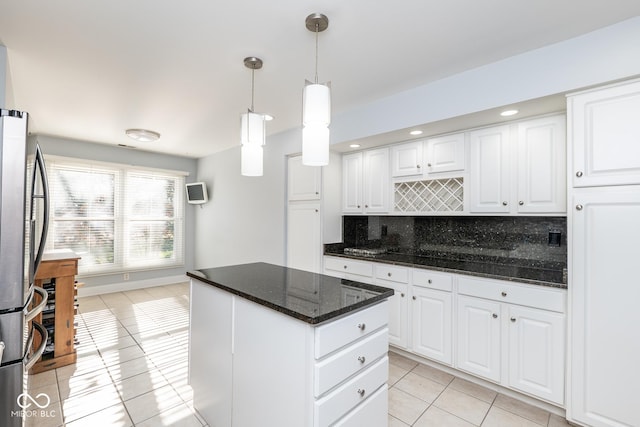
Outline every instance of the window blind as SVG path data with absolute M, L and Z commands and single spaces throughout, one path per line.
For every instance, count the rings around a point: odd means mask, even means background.
M 47 158 L 47 171 L 50 185 L 51 217 L 46 249 L 71 249 L 80 256 L 79 273 L 86 275 L 180 266 L 184 264 L 184 175 L 179 172 L 149 170 L 125 165 L 83 162 L 75 159 L 56 158 Z

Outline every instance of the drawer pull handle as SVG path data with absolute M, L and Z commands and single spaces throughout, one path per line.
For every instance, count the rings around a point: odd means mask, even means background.
M 516 322 L 516 318 L 514 317 L 512 317 L 510 318 L 511 322 L 515 322 L 514 323 Z
M 364 331 L 366 327 L 366 324 L 365 323 L 361 323 L 356 326 L 361 330 Z
M 364 397 L 365 393 L 365 389 L 358 389 L 357 392 L 361 397 Z
M 392 276 L 392 273 L 390 272 L 389 271 L 387 275 L 389 276 L 387 277 L 390 277 Z
M 366 356 L 360 356 L 359 355 L 358 360 L 360 363 L 364 364 L 366 360 L 365 357 Z M 512 320 L 515 321 L 515 319 Z
M 502 297 L 506 297 L 507 296 L 507 292 L 503 291 L 501 293 Z
M 498 316 L 496 313 L 495 313 L 493 313 L 492 316 L 494 319 L 499 317 Z

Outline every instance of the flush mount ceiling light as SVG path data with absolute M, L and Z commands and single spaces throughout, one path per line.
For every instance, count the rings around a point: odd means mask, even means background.
M 265 120 L 272 120 L 273 116 L 254 112 L 254 76 L 255 70 L 262 68 L 263 62 L 260 58 L 254 57 L 248 57 L 244 59 L 244 65 L 251 70 L 251 105 L 246 113 L 241 114 L 241 174 L 245 176 L 263 176 L 263 147 L 265 144 Z
M 323 84 L 318 83 L 318 34 L 328 28 L 328 19 L 324 14 L 315 13 L 308 16 L 305 21 L 306 27 L 309 31 L 315 32 L 316 39 L 315 52 L 315 77 L 314 84 L 306 79 L 303 94 L 303 118 L 302 141 L 302 164 L 310 166 L 324 166 L 329 164 L 329 151 L 330 137 L 329 128 L 331 112 L 330 82 Z
M 358 148 L 362 146 L 359 144 L 350 144 L 349 147 L 352 148 Z
M 125 132 L 127 136 L 135 140 L 142 142 L 150 142 L 158 140 L 160 138 L 160 134 L 156 132 L 150 130 L 142 129 L 127 129 Z
M 516 109 L 511 109 L 509 110 L 505 110 L 500 113 L 501 116 L 505 117 L 512 116 L 518 114 L 519 111 Z
M 424 132 L 420 130 L 413 130 L 409 132 L 411 134 L 409 135 L 416 136 L 420 135 Z

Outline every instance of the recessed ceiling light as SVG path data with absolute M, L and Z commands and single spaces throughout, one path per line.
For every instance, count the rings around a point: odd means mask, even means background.
M 409 135 L 415 136 L 420 135 L 424 132 L 420 130 L 413 130 L 409 132 L 411 134 Z
M 135 140 L 142 142 L 150 142 L 158 140 L 160 138 L 160 134 L 156 132 L 150 130 L 142 129 L 126 129 L 126 135 Z
M 349 147 L 352 148 L 358 148 L 362 145 L 358 144 L 350 144 Z
M 517 114 L 519 111 L 515 109 L 510 109 L 512 110 L 506 110 L 501 112 L 500 115 L 504 117 L 512 116 Z

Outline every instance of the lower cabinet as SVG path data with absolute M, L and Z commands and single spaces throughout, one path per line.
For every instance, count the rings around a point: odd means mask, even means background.
M 486 379 L 559 405 L 564 405 L 565 312 L 566 292 L 562 290 L 507 282 L 464 277 L 458 280 L 457 327 L 457 368 Z
M 452 365 L 452 294 L 449 292 L 412 286 L 412 297 L 411 308 L 413 328 L 411 350 L 416 353 L 447 365 Z

